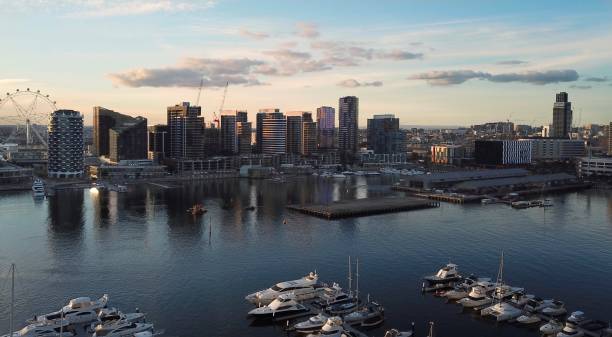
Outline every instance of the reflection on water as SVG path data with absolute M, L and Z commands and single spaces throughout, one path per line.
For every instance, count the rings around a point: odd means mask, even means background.
M 68 298 L 110 293 L 112 305 L 127 308 L 139 307 L 170 336 L 200 337 L 205 330 L 207 336 L 282 336 L 281 330 L 268 327 L 250 328 L 245 316 L 249 306 L 242 300 L 245 294 L 283 280 L 301 276 L 316 269 L 325 281 L 346 282 L 346 257 L 351 255 L 360 259 L 360 289 L 382 302 L 386 307 L 387 327 L 407 328 L 407 322 L 414 321 L 423 328 L 426 322 L 434 320 L 440 336 L 506 337 L 538 334 L 513 326 L 488 324 L 470 314 L 459 314 L 458 307 L 419 293 L 421 276 L 433 273 L 451 258 L 464 271 L 494 278 L 501 248 L 506 251 L 506 276 L 511 285 L 525 286 L 531 294 L 564 299 L 571 310 L 581 309 L 596 318 L 612 311 L 612 293 L 607 291 L 612 274 L 612 221 L 612 199 L 609 192 L 591 191 L 553 196 L 554 208 L 515 210 L 503 205 L 443 205 L 436 209 L 327 221 L 287 210 L 286 204 L 316 203 L 397 194 L 388 188 L 396 179 L 387 177 L 352 177 L 345 180 L 301 177 L 282 183 L 266 180 L 223 179 L 209 182 L 186 183 L 177 188 L 161 188 L 157 186 L 130 186 L 128 193 L 105 191 L 59 191 L 55 197 L 36 203 L 29 193 L 0 194 L 0 265 L 15 260 L 24 280 L 18 284 L 17 318 L 20 322 L 31 315 L 57 309 Z M 5 288 L 0 290 L 0 332 L 7 329 Z M 195 203 L 202 203 L 208 212 L 201 216 L 193 216 L 185 211 Z M 367 334 L 383 336 L 379 328 Z

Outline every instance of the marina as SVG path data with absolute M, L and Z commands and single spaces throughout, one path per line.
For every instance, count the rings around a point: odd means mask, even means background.
M 384 198 L 367 198 L 334 202 L 330 204 L 294 205 L 287 206 L 288 209 L 311 215 L 328 219 L 335 219 L 398 212 L 438 207 L 440 205 L 436 202 L 419 200 L 419 199 L 407 197 L 386 197 Z

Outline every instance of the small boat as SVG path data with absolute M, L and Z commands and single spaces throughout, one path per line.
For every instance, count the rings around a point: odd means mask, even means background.
M 542 310 L 542 313 L 549 316 L 560 316 L 566 314 L 567 311 L 563 302 L 556 300 L 554 300 L 550 306 Z
M 449 263 L 438 271 L 436 275 L 427 276 L 423 278 L 425 282 L 430 285 L 443 284 L 447 284 L 461 280 L 462 278 L 458 271 L 458 266 L 455 264 Z
M 572 322 L 576 325 L 581 325 L 591 321 L 591 320 L 587 318 L 583 311 L 576 311 L 571 313 L 569 317 L 567 319 L 568 322 Z
M 481 204 L 485 205 L 490 204 L 496 203 L 494 199 L 487 198 L 483 198 L 482 200 L 481 198 Z
M 310 310 L 303 305 L 296 302 L 296 295 L 291 294 L 282 294 L 266 306 L 256 308 L 248 312 L 249 316 L 260 319 L 277 318 L 307 311 Z
M 552 318 L 549 322 L 543 325 L 539 328 L 539 331 L 545 335 L 555 335 L 560 332 L 563 328 L 563 324 L 558 321 Z
M 95 327 L 94 333 L 91 337 L 124 337 L 133 336 L 138 333 L 145 332 L 152 332 L 154 328 L 153 324 L 143 323 L 137 323 L 122 321 L 114 321 L 104 324 L 100 324 Z
M 313 299 L 318 293 L 320 288 L 318 284 L 318 274 L 312 272 L 300 279 L 289 281 L 281 282 L 265 290 L 263 290 L 250 294 L 245 297 L 246 300 L 254 304 L 265 305 L 269 304 L 274 300 L 281 295 L 290 293 L 296 296 L 296 299 L 300 300 Z
M 551 199 L 545 199 L 540 206 L 541 207 L 552 207 L 554 205 Z
M 140 312 L 132 313 L 128 313 L 126 314 L 122 312 L 115 308 L 105 308 L 100 310 L 98 314 L 98 320 L 103 323 L 113 321 L 124 321 L 136 323 L 145 323 L 145 314 Z
M 537 323 L 541 322 L 541 318 L 539 317 L 537 313 L 531 312 L 524 312 L 521 316 L 517 317 L 516 322 L 523 325 L 528 325 Z
M 541 321 L 541 317 L 537 314 L 543 310 L 543 309 L 553 304 L 553 300 L 545 300 L 540 298 L 534 297 L 527 302 L 523 308 L 524 312 L 523 315 L 519 316 L 516 320 L 519 324 L 528 325 L 537 323 Z
M 336 282 L 331 287 L 327 287 L 323 288 L 322 292 L 319 296 L 319 299 L 313 302 L 313 306 L 314 305 L 321 308 L 326 307 L 332 306 L 340 303 L 344 303 L 353 300 L 353 297 L 345 292 L 343 290 Z
M 339 337 L 344 336 L 344 329 L 342 319 L 336 316 L 335 317 L 331 317 L 327 319 L 325 323 L 318 332 L 309 334 L 306 336 L 309 337 L 330 336 Z
M 189 213 L 192 215 L 201 215 L 207 212 L 207 211 L 203 206 L 202 204 L 196 204 L 194 205 L 188 209 L 187 208 L 187 213 Z
M 495 318 L 499 322 L 514 319 L 522 315 L 522 310 L 506 302 L 500 302 L 488 307 L 481 310 L 481 316 L 491 316 Z
M 333 174 L 332 177 L 336 179 L 345 179 L 346 177 L 346 175 L 339 173 L 341 174 Z
M 384 336 L 385 337 L 412 337 L 414 334 L 414 329 L 413 329 L 410 331 L 400 332 L 400 331 L 396 329 L 392 329 L 387 331 L 386 332 Z
M 64 323 L 60 325 L 52 323 L 46 323 L 39 322 L 30 324 L 20 330 L 14 332 L 10 334 L 4 335 L 1 337 L 72 337 L 76 336 L 74 332 L 70 331 L 70 325 Z
M 562 330 L 556 334 L 556 337 L 580 337 L 584 336 L 584 332 L 579 330 L 578 329 L 578 328 L 574 323 L 570 322 L 566 322 L 566 323 Z
M 463 281 L 455 286 L 452 290 L 445 292 L 444 296 L 449 300 L 459 300 L 463 298 L 467 297 L 472 287 L 479 284 L 483 282 L 489 282 L 490 284 L 491 278 L 477 278 L 472 275 L 463 280 Z
M 358 305 L 356 301 L 349 301 L 351 302 L 346 301 L 348 302 L 339 303 L 326 307 L 325 310 L 326 311 L 332 315 L 341 315 L 349 313 L 355 311 L 358 307 Z
M 327 321 L 329 317 L 324 314 L 320 313 L 311 317 L 307 320 L 297 323 L 293 326 L 294 330 L 299 333 L 308 333 L 320 331 L 320 329 L 324 326 Z
M 518 308 L 522 308 L 531 300 L 536 296 L 529 294 L 525 294 L 521 291 L 514 294 L 512 296 L 508 301 L 508 303 Z
M 381 305 L 376 302 L 369 302 L 363 307 L 344 316 L 344 320 L 347 324 L 354 325 L 359 325 L 363 327 L 371 327 L 376 326 L 380 324 L 384 321 L 384 309 Z
M 472 308 L 477 307 L 491 303 L 493 299 L 487 295 L 495 289 L 496 285 L 491 282 L 479 282 L 476 286 L 472 287 L 466 298 L 460 299 L 457 303 L 461 304 L 465 308 Z
M 245 210 L 249 211 L 253 211 L 257 208 L 254 206 L 249 206 L 245 208 Z
M 44 184 L 42 180 L 37 178 L 38 179 L 35 179 L 32 185 L 32 193 L 33 197 L 37 198 L 41 198 L 45 196 L 45 189 Z
M 530 202 L 528 201 L 515 201 L 511 203 L 511 206 L 516 209 L 525 209 L 531 207 Z

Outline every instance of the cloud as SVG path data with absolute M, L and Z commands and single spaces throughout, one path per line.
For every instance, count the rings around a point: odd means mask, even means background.
M 496 62 L 497 65 L 520 65 L 529 63 L 527 61 L 517 60 L 506 60 L 502 61 Z
M 337 84 L 339 86 L 348 88 L 365 87 L 379 87 L 383 86 L 383 82 L 381 81 L 364 82 L 360 82 L 354 79 L 347 79 L 342 81 Z
M 424 55 L 421 53 L 414 53 L 402 50 L 393 50 L 389 51 L 384 49 L 366 48 L 357 45 L 353 43 L 349 43 L 342 41 L 313 41 L 310 45 L 311 48 L 319 51 L 325 55 L 328 60 L 332 60 L 339 65 L 348 66 L 355 66 L 360 64 L 363 60 L 384 59 L 388 59 L 397 61 L 418 59 L 422 59 Z
M 246 29 L 241 29 L 239 32 L 241 36 L 256 40 L 261 40 L 265 39 L 269 37 L 269 34 L 262 32 L 250 31 Z
M 285 49 L 264 51 L 263 54 L 271 57 L 274 59 L 275 63 L 274 67 L 268 67 L 264 70 L 258 70 L 263 74 L 270 75 L 289 76 L 304 72 L 314 72 L 332 69 L 332 64 L 331 64 L 325 60 L 314 60 L 309 52 L 302 52 Z
M 405 51 L 398 50 L 394 50 L 390 52 L 380 52 L 379 55 L 380 58 L 383 58 L 395 60 L 405 60 L 420 59 L 424 58 L 422 53 L 413 53 Z
M 607 82 L 609 80 L 608 77 L 587 77 L 589 78 L 585 78 L 584 81 L 591 82 Z
M 571 85 L 570 88 L 577 89 L 582 89 L 587 90 L 585 89 L 590 89 L 593 87 L 589 85 Z
M 16 84 L 29 82 L 31 81 L 30 79 L 20 78 L 6 78 L 4 79 L 0 78 L 0 84 L 7 85 L 12 84 Z
M 298 22 L 296 25 L 297 32 L 296 30 L 295 34 L 301 37 L 306 38 L 312 39 L 317 38 L 320 34 L 317 25 L 316 25 L 312 23 L 302 22 Z
M 208 9 L 216 5 L 216 1 L 212 0 L 197 1 L 179 0 L 78 0 L 51 0 L 48 5 L 64 12 L 65 17 L 100 17 L 123 16 L 144 15 L 163 12 L 163 13 L 182 12 Z M 41 1 L 29 0 L 25 0 L 25 4 L 21 4 L 22 8 L 38 3 L 39 7 Z M 42 0 L 43 4 L 48 1 Z
M 257 71 L 259 67 L 265 66 L 265 62 L 258 60 L 254 60 L 245 58 L 241 59 L 218 59 L 196 58 L 189 58 L 184 60 L 178 65 L 173 67 L 159 68 L 141 68 L 119 73 L 110 74 L 109 76 L 112 82 L 116 85 L 121 85 L 129 87 L 198 87 L 202 79 L 206 87 L 223 87 L 228 82 L 235 85 L 251 86 L 264 84 L 256 78 Z
M 519 73 L 511 73 L 493 74 L 481 71 L 465 70 L 452 70 L 450 71 L 433 71 L 409 76 L 408 79 L 415 80 L 425 80 L 428 84 L 436 86 L 444 86 L 460 84 L 472 79 L 486 80 L 499 83 L 514 82 L 520 82 L 540 85 L 563 82 L 572 82 L 578 80 L 579 76 L 575 70 L 559 70 L 537 71 L 531 71 Z

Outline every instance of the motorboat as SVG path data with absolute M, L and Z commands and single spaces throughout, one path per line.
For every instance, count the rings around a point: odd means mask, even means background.
M 553 300 L 546 300 L 536 297 L 529 299 L 523 308 L 523 315 L 519 316 L 516 320 L 519 324 L 528 325 L 537 323 L 541 322 L 541 317 L 537 314 L 545 308 L 552 305 Z
M 34 318 L 27 321 L 30 323 L 55 321 L 63 319 L 71 323 L 90 323 L 97 320 L 97 313 L 103 308 L 105 308 L 108 302 L 108 295 L 104 294 L 100 299 L 93 301 L 88 297 L 81 297 L 70 300 L 68 304 L 58 311 L 38 316 L 34 316 Z
M 144 323 L 146 317 L 144 313 L 137 312 L 135 313 L 128 313 L 126 314 L 120 311 L 115 308 L 105 308 L 100 310 L 98 314 L 98 320 L 103 323 L 113 321 L 124 321 L 136 323 Z
M 355 173 L 351 171 L 344 171 L 340 173 L 346 176 L 351 175 L 355 175 Z
M 320 314 L 315 315 L 304 321 L 297 323 L 293 326 L 296 332 L 301 333 L 309 333 L 319 331 L 324 326 L 327 321 L 329 317 L 322 313 L 318 313 Z
M 508 301 L 509 303 L 515 307 L 519 308 L 523 308 L 528 302 L 534 298 L 535 298 L 535 296 L 530 294 L 525 294 L 522 292 L 517 292 L 512 295 L 512 296 Z
M 536 312 L 524 312 L 522 315 L 516 318 L 516 322 L 523 325 L 528 325 L 537 323 L 541 322 L 541 319 Z
M 481 316 L 492 316 L 499 322 L 514 319 L 522 315 L 522 310 L 506 302 L 499 301 L 495 304 L 481 310 Z
M 485 198 L 481 199 L 481 204 L 484 205 L 491 204 L 495 203 L 495 200 L 490 198 Z
M 487 295 L 496 288 L 495 284 L 491 282 L 479 282 L 476 286 L 472 287 L 466 298 L 460 299 L 457 303 L 461 304 L 463 307 L 468 308 L 478 307 L 484 305 L 489 304 L 494 300 Z
M 350 302 L 339 303 L 326 307 L 325 310 L 332 315 L 340 315 L 349 313 L 354 311 L 358 308 L 358 304 L 357 301 L 348 301 Z
M 32 186 L 32 191 L 33 197 L 37 198 L 44 197 L 45 195 L 45 189 L 44 184 L 42 180 L 37 178 L 37 179 L 34 180 Z
M 64 323 L 59 324 L 55 323 L 50 323 L 37 322 L 28 325 L 20 330 L 14 332 L 1 337 L 74 337 L 75 333 L 69 330 L 69 325 Z
M 368 176 L 378 176 L 382 173 L 374 171 L 370 171 L 365 174 Z
M 569 322 L 573 323 L 576 325 L 581 325 L 590 321 L 582 311 L 575 311 L 570 314 L 566 321 Z
M 490 283 L 491 279 L 489 278 L 477 278 L 473 276 L 466 277 L 462 282 L 458 284 L 451 290 L 446 292 L 444 295 L 447 299 L 452 300 L 458 300 L 467 297 L 472 287 L 479 284 L 479 283 L 488 282 Z
M 570 322 L 566 322 L 566 323 L 562 330 L 556 334 L 556 337 L 580 337 L 584 336 L 584 332 L 579 330 L 577 326 L 574 323 Z
M 336 173 L 338 174 L 333 174 L 332 177 L 336 179 L 345 179 L 347 176 L 346 175 L 341 173 Z
M 154 328 L 153 324 L 143 323 L 133 323 L 121 321 L 115 321 L 105 324 L 101 324 L 96 326 L 95 331 L 92 337 L 122 337 L 133 336 L 138 333 L 145 332 L 152 332 Z
M 414 335 L 414 331 L 400 332 L 400 331 L 396 329 L 392 329 L 387 331 L 386 332 L 384 336 L 385 337 L 411 337 Z
M 344 316 L 345 323 L 352 325 L 360 325 L 363 327 L 370 327 L 378 325 L 384 321 L 384 309 L 381 305 L 376 302 L 370 302 L 363 307 Z
M 549 316 L 558 316 L 566 314 L 567 311 L 563 302 L 556 300 L 554 300 L 550 306 L 543 309 L 542 313 Z
M 455 264 L 449 263 L 443 267 L 434 275 L 424 277 L 424 281 L 431 285 L 438 284 L 446 284 L 457 281 L 462 279 L 462 278 L 458 271 L 458 266 Z
M 515 201 L 511 203 L 511 206 L 516 209 L 523 209 L 531 207 L 530 202 L 528 201 Z
M 539 331 L 545 335 L 555 335 L 560 332 L 561 332 L 563 328 L 563 324 L 558 321 L 552 318 L 549 322 L 543 325 L 539 328 Z
M 270 304 L 274 300 L 283 294 L 291 293 L 295 295 L 296 299 L 301 300 L 312 299 L 317 295 L 319 288 L 317 286 L 318 278 L 318 274 L 312 272 L 300 279 L 289 281 L 281 282 L 265 290 L 262 290 L 248 295 L 244 298 L 253 304 L 264 305 Z
M 336 304 L 343 303 L 353 300 L 353 297 L 345 292 L 343 290 L 337 283 L 333 283 L 332 287 L 327 287 L 323 288 L 322 292 L 319 296 L 319 299 L 312 304 L 318 307 L 325 307 L 332 306 Z
M 270 318 L 275 317 L 275 318 L 308 311 L 308 309 L 304 305 L 297 303 L 295 295 L 288 293 L 281 295 L 266 306 L 256 308 L 250 311 L 249 311 L 248 315 L 252 317 L 259 318 Z
M 344 329 L 342 320 L 339 316 L 335 316 L 327 319 L 325 323 L 318 332 L 309 334 L 306 336 L 310 337 L 327 336 L 341 337 L 344 333 Z
M 554 205 L 551 199 L 545 199 L 540 206 L 541 207 L 552 207 Z

